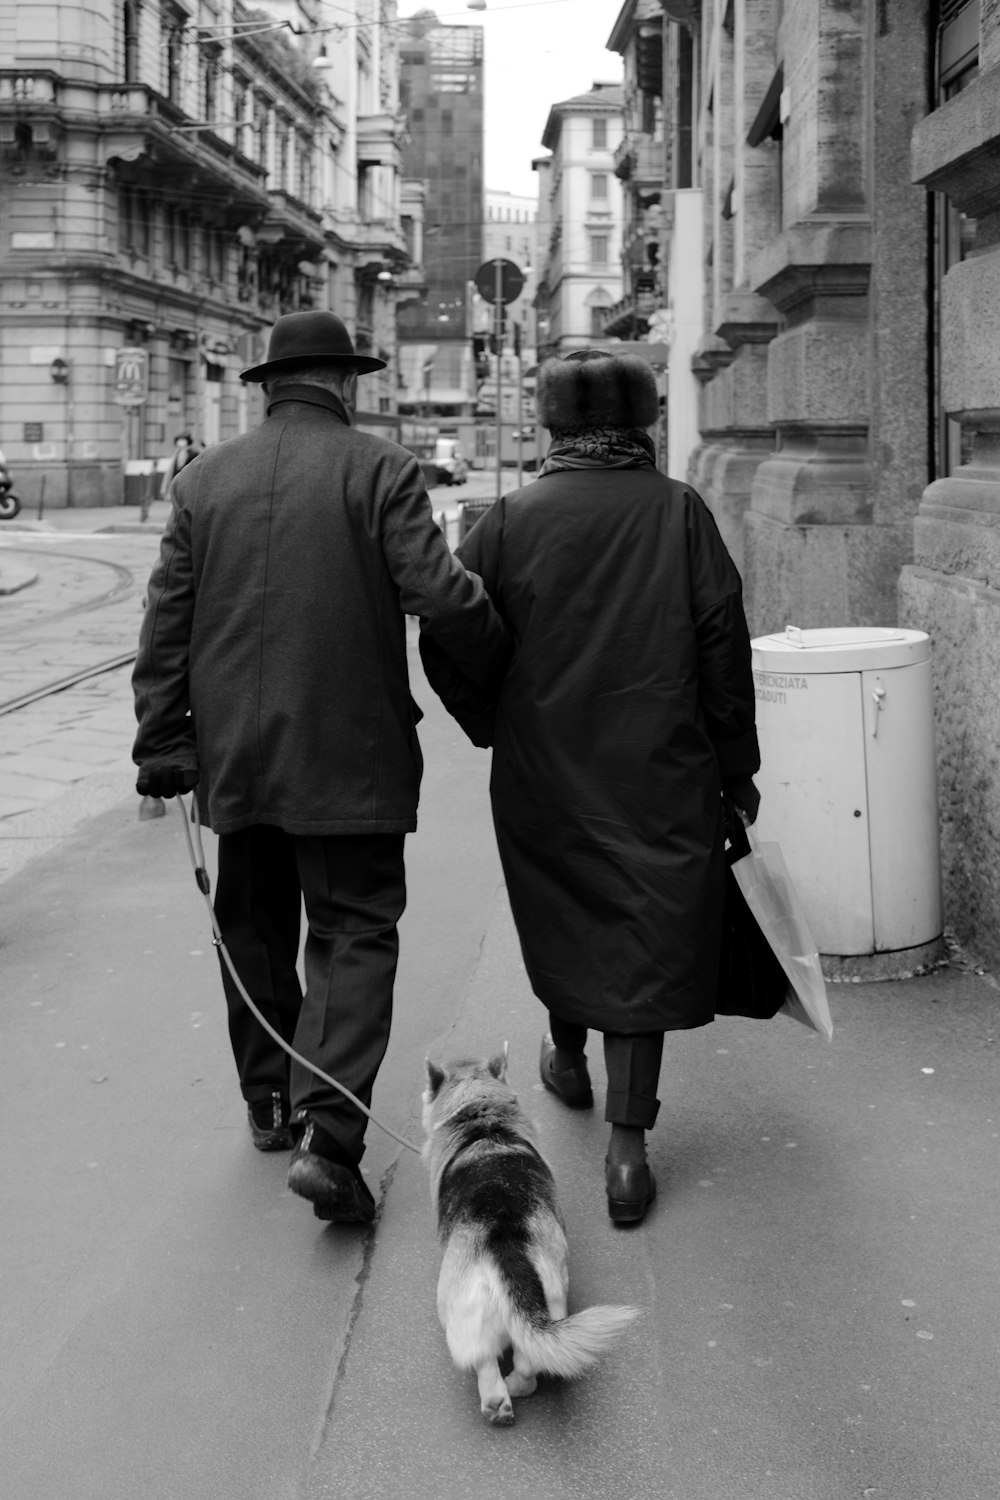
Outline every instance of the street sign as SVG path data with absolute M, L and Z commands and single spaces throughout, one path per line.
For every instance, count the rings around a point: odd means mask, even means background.
M 505 306 L 513 302 L 521 295 L 525 282 L 524 274 L 514 262 L 501 258 L 483 262 L 477 271 L 474 279 L 477 290 L 484 300 L 492 304 L 499 303 Z M 497 293 L 497 271 L 499 267 L 499 297 Z
M 115 399 L 121 406 L 132 407 L 142 405 L 148 398 L 148 354 L 146 348 L 127 346 L 116 350 L 115 375 Z

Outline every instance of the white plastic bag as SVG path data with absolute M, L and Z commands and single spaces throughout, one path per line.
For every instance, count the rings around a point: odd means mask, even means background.
M 796 891 L 788 873 L 779 845 L 773 842 L 758 842 L 751 826 L 746 831 L 751 853 L 731 864 L 732 873 L 753 916 L 789 979 L 789 993 L 779 1012 L 786 1014 L 832 1041 L 833 1028 L 818 953 Z

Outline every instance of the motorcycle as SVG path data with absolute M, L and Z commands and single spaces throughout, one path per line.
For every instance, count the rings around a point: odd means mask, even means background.
M 21 500 L 13 491 L 13 480 L 10 475 L 9 470 L 5 462 L 0 461 L 0 520 L 7 520 L 12 519 L 18 515 L 21 509 Z

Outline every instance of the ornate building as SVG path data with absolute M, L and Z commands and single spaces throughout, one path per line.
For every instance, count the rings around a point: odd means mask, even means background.
M 0 441 L 29 503 L 43 492 L 48 505 L 114 504 L 122 499 L 124 471 L 148 468 L 183 430 L 210 444 L 243 430 L 259 417 L 258 398 L 238 381 L 238 371 L 260 353 L 269 323 L 286 310 L 328 305 L 344 316 L 360 347 L 381 352 L 391 367 L 363 388 L 373 422 L 390 419 L 395 400 L 395 274 L 409 262 L 400 222 L 400 164 L 393 0 L 355 0 L 352 19 L 328 25 L 317 0 L 277 0 L 252 10 L 237 0 L 124 0 L 96 8 L 65 0 L 40 7 L 0 0 L 0 347 Z

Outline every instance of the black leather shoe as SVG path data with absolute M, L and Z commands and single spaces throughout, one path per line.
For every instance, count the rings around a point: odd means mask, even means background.
M 568 1107 L 576 1109 L 586 1109 L 593 1107 L 593 1093 L 585 1058 L 581 1057 L 580 1063 L 570 1068 L 556 1071 L 553 1066 L 556 1047 L 547 1033 L 542 1039 L 539 1068 L 541 1080 L 545 1087 L 559 1096 Z
M 328 1222 L 367 1223 L 375 1219 L 375 1202 L 356 1165 L 352 1163 L 333 1138 L 312 1120 L 307 1120 L 304 1131 L 294 1149 L 288 1172 L 288 1188 L 313 1204 L 316 1217 Z
M 248 1103 L 248 1120 L 254 1145 L 258 1150 L 267 1152 L 291 1149 L 293 1143 L 289 1124 L 290 1106 L 288 1098 L 274 1090 L 268 1098 Z
M 638 1164 L 618 1165 L 606 1161 L 606 1185 L 609 1217 L 617 1224 L 635 1224 L 641 1222 L 656 1193 L 655 1180 L 647 1163 Z

